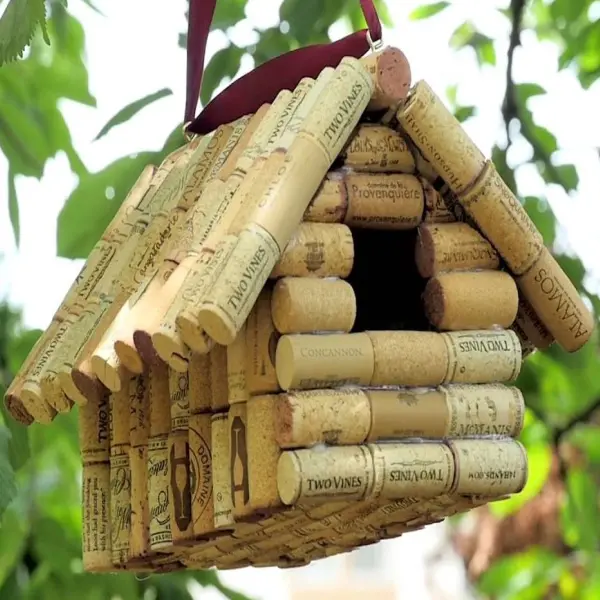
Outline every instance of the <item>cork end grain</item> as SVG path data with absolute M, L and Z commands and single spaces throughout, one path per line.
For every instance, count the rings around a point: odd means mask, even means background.
M 206 354 L 211 350 L 214 345 L 214 341 L 206 333 L 199 324 L 196 316 L 187 310 L 183 310 L 176 318 L 176 324 L 183 341 L 191 350 L 198 354 Z
M 444 288 L 439 279 L 430 279 L 427 284 L 423 293 L 424 305 L 425 314 L 432 325 L 441 330 L 444 323 L 445 311 L 445 293 Z
M 134 344 L 133 337 L 131 340 L 127 342 L 120 340 L 115 342 L 114 347 L 115 351 L 121 362 L 132 374 L 142 374 L 145 369 L 144 363 L 137 350 Z
M 21 400 L 26 409 L 36 422 L 44 424 L 49 424 L 53 421 L 57 414 L 57 411 L 53 408 L 40 396 L 27 389 L 24 389 L 21 394 Z
M 424 278 L 432 278 L 435 272 L 435 251 L 433 237 L 433 232 L 436 226 L 420 226 L 418 229 L 417 241 L 415 251 L 415 261 L 419 274 Z
M 181 373 L 187 372 L 189 361 L 189 351 L 178 335 L 170 335 L 160 331 L 154 333 L 151 338 L 154 349 L 160 358 L 174 370 Z
M 301 473 L 301 466 L 294 452 L 285 452 L 279 457 L 277 468 L 277 483 L 278 491 L 281 501 L 286 505 L 293 505 L 300 496 L 302 484 Z
M 281 388 L 285 390 L 290 388 L 295 377 L 295 356 L 293 340 L 287 337 L 281 337 L 278 341 L 275 356 L 276 373 L 278 382 Z
M 402 51 L 396 48 L 388 48 L 382 54 L 377 62 L 377 66 L 378 70 L 377 75 L 378 86 L 383 93 L 390 101 L 389 106 L 396 104 L 407 97 L 412 80 L 411 68 L 408 59 Z
M 207 306 L 198 312 L 198 320 L 206 332 L 215 342 L 224 346 L 230 345 L 235 339 L 238 333 L 233 325 L 229 320 L 222 317 L 217 310 Z
M 29 413 L 22 402 L 17 395 L 9 393 L 5 395 L 4 400 L 5 406 L 7 410 L 15 420 L 24 425 L 28 426 L 33 423 L 34 419 Z
M 280 394 L 275 405 L 275 413 L 274 417 L 275 425 L 275 435 L 277 443 L 281 447 L 285 447 L 292 443 L 293 439 L 294 407 L 288 394 Z
M 117 367 L 109 364 L 104 358 L 97 356 L 92 356 L 91 361 L 92 369 L 99 381 L 112 392 L 120 392 L 123 386 L 121 370 Z
M 144 364 L 151 365 L 162 362 L 156 351 L 152 342 L 151 334 L 141 330 L 136 330 L 133 335 L 133 337 L 135 348 Z

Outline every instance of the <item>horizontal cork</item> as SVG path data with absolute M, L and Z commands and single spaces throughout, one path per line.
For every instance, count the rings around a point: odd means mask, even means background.
M 448 360 L 448 368 L 443 380 L 444 382 L 467 383 L 507 382 L 516 380 L 520 372 L 522 361 L 522 353 L 517 334 L 510 330 L 489 330 L 487 331 L 468 331 L 446 332 L 440 335 L 447 348 Z
M 540 319 L 531 305 L 524 297 L 522 291 L 519 294 L 519 305 L 516 318 L 512 327 L 520 338 L 521 342 L 526 341 L 533 345 L 534 348 L 544 350 L 550 347 L 555 340 L 551 333 L 547 329 Z
M 341 389 L 339 390 L 318 390 L 281 394 L 276 402 L 275 425 L 275 433 L 277 442 L 282 449 L 308 447 L 320 443 L 335 445 L 358 444 L 364 442 L 369 432 L 371 413 L 369 400 L 361 389 Z
M 374 360 L 374 370 L 370 385 L 376 386 L 387 385 L 418 386 L 430 386 L 442 383 L 447 372 L 448 364 L 448 353 L 443 340 L 439 334 L 434 332 L 406 331 L 370 331 L 366 332 L 373 346 Z
M 514 275 L 520 275 L 530 270 L 542 252 L 543 246 L 542 236 L 520 202 L 502 179 L 492 162 L 488 160 L 483 171 L 473 186 L 458 196 L 458 202 L 477 227 L 496 249 Z
M 355 500 L 362 500 L 372 492 L 374 475 L 372 458 L 367 446 L 348 446 L 307 449 L 283 452 L 278 462 L 277 482 L 280 498 L 284 504 L 289 505 L 305 502 L 332 502 Z
M 346 385 L 369 385 L 373 377 L 374 365 L 373 345 L 367 334 L 359 333 L 355 334 L 291 335 L 284 335 L 279 340 L 276 351 L 276 371 L 279 384 L 283 390 L 335 387 Z
M 346 225 L 340 224 L 310 223 L 301 223 L 283 252 L 280 258 L 270 273 L 270 278 L 277 278 L 286 276 L 301 277 L 348 277 L 352 269 L 354 258 L 354 244 L 351 230 Z
M 352 286 L 343 280 L 302 277 L 286 277 L 278 281 L 274 288 L 272 298 L 272 316 L 275 327 L 281 334 L 292 333 L 304 333 L 320 331 L 328 331 L 349 332 L 353 327 L 356 316 L 356 299 Z
M 498 269 L 500 264 L 498 254 L 488 241 L 474 229 L 465 223 L 448 223 L 446 224 L 423 224 L 419 227 L 415 253 L 415 261 L 420 275 L 425 278 L 430 278 L 443 271 L 484 269 L 491 270 Z
M 341 155 L 344 166 L 356 171 L 364 171 L 374 173 L 402 173 L 415 174 L 415 160 L 407 141 L 402 134 L 389 127 L 376 124 L 363 124 L 359 125 L 355 132 L 351 136 Z
M 425 313 L 431 324 L 440 330 L 465 330 L 486 329 L 495 327 L 506 328 L 512 324 L 516 316 L 518 305 L 518 295 L 516 283 L 509 274 L 501 271 L 484 270 L 471 272 L 451 272 L 441 273 L 428 281 L 423 294 Z
M 457 221 L 457 219 L 453 211 L 439 192 L 428 182 L 424 188 L 426 190 L 425 199 L 425 204 L 423 218 L 423 223 L 453 223 Z
M 499 497 L 520 492 L 526 484 L 528 475 L 528 464 L 526 451 L 518 441 L 509 439 L 504 440 L 494 439 L 485 440 L 454 440 L 447 443 L 454 455 L 456 467 L 456 477 L 452 492 L 463 495 L 481 495 L 489 497 Z
M 547 249 L 543 249 L 538 259 L 530 270 L 516 280 L 520 291 L 527 300 L 543 324 L 566 352 L 574 352 L 581 348 L 591 337 L 594 330 L 594 319 L 592 314 L 585 304 L 572 283 L 551 254 Z
M 375 475 L 373 495 L 385 499 L 391 500 L 408 497 L 431 498 L 450 491 L 455 475 L 455 467 L 452 453 L 448 447 L 441 443 L 425 443 L 368 444 L 368 448 L 372 455 Z
M 329 171 L 324 178 L 307 208 L 303 217 L 304 221 L 309 222 L 332 223 L 343 223 L 348 209 L 348 200 L 346 188 L 344 181 L 344 171 Z
M 274 395 L 263 395 L 253 397 L 249 400 L 246 407 L 247 417 L 247 434 L 248 470 L 250 485 L 250 505 L 254 511 L 266 512 L 281 505 L 277 488 L 277 465 L 281 452 L 276 440 L 275 414 L 278 396 Z
M 393 47 L 387 47 L 381 51 L 365 56 L 361 61 L 367 70 L 373 81 L 374 89 L 371 99 L 366 110 L 378 111 L 397 106 L 408 94 L 411 82 L 411 69 L 408 60 L 402 51 Z
M 440 176 L 446 181 L 453 191 L 459 193 L 468 188 L 481 172 L 485 163 L 484 156 L 464 130 L 461 125 L 427 83 L 421 79 L 410 91 L 406 101 L 397 112 L 398 123 L 410 137 L 422 154 L 431 164 Z

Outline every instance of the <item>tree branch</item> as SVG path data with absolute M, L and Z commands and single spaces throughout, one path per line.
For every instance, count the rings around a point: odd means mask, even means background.
M 596 411 L 600 409 L 600 398 L 597 398 L 595 401 L 578 415 L 572 418 L 568 423 L 554 431 L 552 436 L 554 445 L 558 445 L 562 438 L 578 425 L 583 424 L 588 422 Z

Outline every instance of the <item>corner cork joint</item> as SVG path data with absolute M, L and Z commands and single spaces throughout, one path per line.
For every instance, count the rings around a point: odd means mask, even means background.
M 425 313 L 431 324 L 440 330 L 462 330 L 485 329 L 494 327 L 507 328 L 512 324 L 516 316 L 518 305 L 518 295 L 516 283 L 508 273 L 500 271 L 479 271 L 449 272 L 441 273 L 429 280 L 423 293 Z
M 278 281 L 274 287 L 272 299 L 272 313 L 275 326 L 280 333 L 300 333 L 332 331 L 343 332 L 349 332 L 353 327 L 356 316 L 356 298 L 352 286 L 343 280 L 302 277 L 286 277 Z

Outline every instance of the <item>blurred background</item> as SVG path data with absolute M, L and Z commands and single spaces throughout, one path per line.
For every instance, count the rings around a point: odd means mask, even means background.
M 52 427 L 34 425 L 26 430 L 5 416 L 0 426 L 0 599 L 220 599 L 292 600 L 357 599 L 600 599 L 600 409 L 600 361 L 597 338 L 573 356 L 554 348 L 528 358 L 518 382 L 529 407 L 521 439 L 529 452 L 530 480 L 522 494 L 463 517 L 297 570 L 245 569 L 220 573 L 213 571 L 136 578 L 131 575 L 87 575 L 81 568 L 80 464 L 75 412 L 58 416 Z M 186 0 L 126 0 L 50 0 L 46 2 L 48 46 L 38 27 L 22 59 L 0 67 L 0 388 L 5 388 L 54 312 L 87 255 L 145 164 L 157 164 L 180 143 L 185 91 Z M 454 0 L 429 3 L 412 0 L 376 2 L 384 23 L 384 43 L 402 48 L 411 62 L 414 81 L 424 78 L 445 101 L 520 198 L 563 267 L 598 316 L 600 307 L 600 199 L 600 2 L 596 0 Z M 202 103 L 256 65 L 295 47 L 337 39 L 364 25 L 357 0 L 219 0 L 207 51 Z M 10 50 L 10 39 L 26 38 L 44 0 L 0 0 L 0 55 Z

